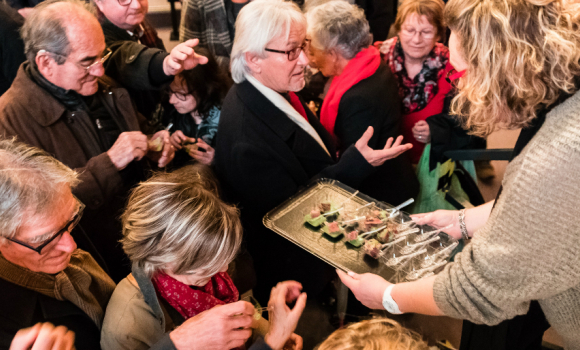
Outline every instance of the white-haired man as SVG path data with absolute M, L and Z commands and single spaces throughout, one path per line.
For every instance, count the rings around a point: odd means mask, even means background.
M 317 119 L 294 93 L 304 87 L 304 69 L 308 62 L 305 51 L 306 19 L 295 4 L 281 0 L 256 0 L 245 6 L 241 11 L 236 22 L 236 34 L 233 46 L 231 67 L 235 85 L 228 94 L 224 103 L 218 131 L 215 160 L 216 170 L 225 188 L 235 200 L 240 201 L 250 253 L 254 256 L 258 282 L 255 292 L 259 298 L 266 298 L 268 287 L 278 280 L 293 279 L 302 282 L 306 291 L 315 296 L 321 290 L 332 275 L 329 266 L 263 227 L 260 221 L 264 214 L 308 184 L 311 179 L 324 177 L 336 179 L 356 188 L 377 166 L 409 149 L 411 145 L 401 145 L 402 137 L 393 142 L 391 138 L 383 150 L 373 150 L 367 144 L 373 132 L 371 127 L 356 144 L 347 149 L 338 162 L 333 141 Z
M 104 76 L 103 62 L 108 58 L 103 32 L 96 18 L 84 7 L 83 3 L 72 0 L 63 2 L 49 1 L 38 5 L 33 13 L 27 17 L 22 32 L 28 61 L 22 65 L 12 86 L 0 99 L 0 135 L 17 136 L 19 140 L 47 151 L 68 166 L 78 170 L 82 182 L 75 190 L 75 195 L 88 206 L 82 225 L 107 263 L 114 280 L 121 280 L 130 270 L 128 261 L 124 264 L 124 254 L 117 242 L 121 235 L 120 223 L 117 218 L 124 202 L 127 189 L 144 177 L 144 165 L 141 159 L 147 157 L 159 166 L 164 166 L 172 159 L 174 151 L 169 142 L 169 132 L 161 131 L 149 137 L 145 120 L 135 110 L 126 90 L 117 87 L 113 81 Z M 159 146 L 161 150 L 148 143 L 149 138 L 162 141 Z

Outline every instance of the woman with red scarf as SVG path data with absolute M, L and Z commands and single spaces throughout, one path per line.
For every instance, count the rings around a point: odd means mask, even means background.
M 400 6 L 394 26 L 398 35 L 384 42 L 378 42 L 374 45 L 379 48 L 381 55 L 398 82 L 399 96 L 402 100 L 403 116 L 403 130 L 404 140 L 413 144 L 413 148 L 410 152 L 412 163 L 418 164 L 426 144 L 430 142 L 432 137 L 427 118 L 444 112 L 445 97 L 451 92 L 452 86 L 446 79 L 453 68 L 449 62 L 449 51 L 447 47 L 437 41 L 445 35 L 445 27 L 443 23 L 443 16 L 444 4 L 442 0 L 406 0 Z
M 293 333 L 306 301 L 306 294 L 300 292 L 302 286 L 297 282 L 289 281 L 280 283 L 273 289 L 268 307 L 270 324 L 261 317 L 264 310 L 256 310 L 251 304 L 239 300 L 239 293 L 228 273 L 228 268 L 238 253 L 242 239 L 242 228 L 237 209 L 222 202 L 217 195 L 218 185 L 210 169 L 200 164 L 183 167 L 171 173 L 160 173 L 135 188 L 131 195 L 123 217 L 123 249 L 133 264 L 132 273 L 118 284 L 108 305 L 102 329 L 101 344 L 103 350 L 114 349 L 188 349 L 193 348 L 210 349 L 245 349 L 244 344 L 251 335 L 253 327 L 264 338 L 251 345 L 251 350 L 302 349 L 302 338 Z M 285 302 L 295 300 L 296 304 L 291 310 Z
M 368 23 L 361 9 L 342 1 L 334 1 L 316 7 L 308 11 L 307 16 L 308 27 L 307 34 L 310 43 L 308 52 L 311 66 L 318 68 L 323 75 L 332 78 L 329 90 L 322 105 L 320 116 L 320 121 L 336 142 L 339 155 L 360 138 L 369 126 L 374 127 L 374 134 L 368 145 L 373 148 L 381 147 L 391 137 L 396 138 L 401 132 L 401 113 L 396 80 L 385 64 L 381 62 L 379 51 L 372 46 Z M 379 200 L 394 204 L 398 204 L 417 195 L 419 186 L 407 154 L 403 154 L 384 163 L 360 186 L 359 190 Z

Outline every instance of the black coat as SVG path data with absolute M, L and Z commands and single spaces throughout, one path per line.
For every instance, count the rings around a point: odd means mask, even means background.
M 37 292 L 16 285 L 0 278 L 0 290 L 2 294 L 0 301 L 0 350 L 8 350 L 12 340 L 17 331 L 23 328 L 31 327 L 40 322 L 49 322 L 57 326 L 63 325 L 75 333 L 75 347 L 80 350 L 100 350 L 100 330 L 91 319 L 78 307 L 68 301 L 60 301 Z
M 334 132 L 340 143 L 340 149 L 341 153 L 356 142 L 371 125 L 374 129 L 374 133 L 369 143 L 370 148 L 379 149 L 384 147 L 389 137 L 395 138 L 401 134 L 402 115 L 398 93 L 397 82 L 386 64 L 382 63 L 374 74 L 351 87 L 341 98 L 335 125 Z M 378 200 L 397 205 L 417 195 L 419 191 L 419 183 L 407 154 L 403 154 L 398 157 L 387 161 L 381 166 L 360 185 L 360 191 Z
M 14 9 L 4 3 L 0 3 L 0 64 L 1 68 L 0 73 L 0 95 L 7 91 L 15 78 L 19 67 L 26 59 L 24 52 L 24 43 L 20 36 L 19 31 L 24 22 L 24 18 Z
M 105 74 L 118 82 L 127 89 L 138 110 L 146 119 L 151 120 L 162 95 L 160 90 L 173 80 L 173 76 L 166 76 L 163 70 L 163 60 L 168 55 L 161 39 L 157 38 L 155 47 L 148 47 L 139 43 L 137 37 L 130 35 L 127 31 L 116 26 L 109 21 L 104 19 L 101 25 L 105 36 L 106 45 L 112 51 L 112 55 L 104 64 Z
M 222 109 L 217 136 L 215 159 L 215 168 L 225 192 L 233 201 L 240 204 L 248 249 L 254 258 L 258 281 L 255 291 L 259 300 L 266 300 L 270 289 L 276 282 L 288 279 L 294 279 L 302 282 L 306 292 L 318 294 L 333 274 L 332 269 L 321 261 L 263 226 L 262 217 L 269 211 L 287 199 L 312 180 L 322 177 L 336 179 L 356 189 L 373 170 L 356 148 L 351 147 L 344 152 L 339 163 L 325 152 L 311 136 L 291 120 L 252 85 L 247 81 L 233 86 L 226 97 Z M 324 142 L 331 155 L 336 154 L 329 135 L 314 115 L 305 107 L 309 121 Z

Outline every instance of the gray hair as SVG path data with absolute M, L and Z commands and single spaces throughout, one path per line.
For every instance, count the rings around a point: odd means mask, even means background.
M 60 183 L 72 187 L 76 186 L 79 182 L 77 173 L 54 158 L 44 151 L 34 147 L 18 142 L 14 139 L 0 139 L 0 237 L 11 238 L 15 235 L 23 220 L 50 214 L 53 207 L 60 199 Z
M 250 73 L 245 57 L 245 53 L 252 53 L 260 57 L 265 57 L 265 49 L 268 43 L 279 36 L 285 35 L 289 36 L 291 25 L 296 24 L 306 29 L 306 20 L 299 8 L 295 3 L 289 1 L 279 0 L 255 0 L 244 6 L 240 12 L 236 20 L 235 28 L 235 36 L 231 56 L 231 66 L 232 78 L 237 83 L 242 83 L 245 79 L 245 75 Z
M 326 51 L 333 49 L 337 50 L 340 55 L 347 59 L 352 59 L 363 49 L 369 46 L 372 40 L 369 24 L 364 15 L 364 11 L 355 5 L 352 5 L 344 1 L 332 1 L 313 8 L 307 13 L 308 29 L 308 34 L 312 40 L 311 45 L 321 50 Z
M 217 186 L 213 173 L 206 167 L 200 170 L 201 165 L 185 166 L 171 173 L 158 173 L 146 181 L 139 184 L 131 193 L 126 210 L 122 216 L 124 238 L 121 241 L 124 250 L 131 261 L 142 269 L 150 277 L 159 271 L 167 271 L 178 275 L 198 270 L 206 277 L 214 275 L 227 263 L 233 261 L 240 247 L 243 233 L 238 210 L 220 200 L 216 192 Z
M 21 36 L 24 42 L 26 56 L 31 65 L 36 65 L 35 60 L 39 51 L 44 50 L 52 54 L 56 63 L 60 65 L 64 63 L 71 52 L 71 46 L 67 34 L 67 27 L 70 29 L 71 20 L 75 20 L 84 15 L 90 15 L 94 17 L 90 5 L 78 0 L 47 0 L 37 5 L 29 16 L 28 15 L 21 30 Z M 59 3 L 63 3 L 62 5 L 54 6 Z

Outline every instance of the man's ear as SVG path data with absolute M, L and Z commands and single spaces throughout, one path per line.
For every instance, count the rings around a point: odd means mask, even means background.
M 262 63 L 263 59 L 253 53 L 247 52 L 246 51 L 245 56 L 246 62 L 248 67 L 252 73 L 253 74 L 260 74 L 262 69 Z
M 35 58 L 35 62 L 38 68 L 38 71 L 46 78 L 50 78 L 52 75 L 53 69 L 53 65 L 56 64 L 55 60 L 51 57 L 49 53 L 43 50 L 40 50 L 37 54 Z

